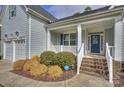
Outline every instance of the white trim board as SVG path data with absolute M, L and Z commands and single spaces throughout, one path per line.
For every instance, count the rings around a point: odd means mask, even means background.
M 111 20 L 115 20 L 116 17 L 107 17 L 109 18 L 104 18 L 90 21 L 82 22 L 69 25 L 61 26 L 49 28 L 46 28 L 50 31 L 51 30 L 55 30 L 65 28 L 79 25 L 83 25 L 86 24 L 99 22 Z

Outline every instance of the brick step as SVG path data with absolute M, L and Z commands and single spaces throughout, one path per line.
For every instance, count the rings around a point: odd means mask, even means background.
M 101 63 L 97 62 L 99 63 L 93 62 L 88 62 L 84 61 L 80 64 L 83 65 L 87 65 L 100 66 L 107 66 L 107 63 Z
M 86 60 L 82 59 L 83 62 L 90 62 L 101 63 L 106 63 L 106 61 L 102 61 L 96 60 L 88 60 L 84 59 Z
M 93 72 L 99 73 L 103 73 L 108 71 L 108 69 L 97 69 L 89 67 L 81 67 L 80 70 L 83 70 Z
M 89 64 L 85 64 L 81 65 L 80 69 L 85 67 L 94 68 L 92 69 L 97 69 L 108 70 L 108 67 L 106 66 L 97 65 Z
M 84 71 L 80 71 L 80 73 L 83 73 L 89 75 L 100 77 L 100 74 L 94 72 Z

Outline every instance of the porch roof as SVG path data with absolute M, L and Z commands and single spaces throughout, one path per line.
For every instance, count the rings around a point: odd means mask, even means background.
M 55 22 L 51 24 L 49 24 L 48 23 L 47 28 L 51 28 L 54 27 L 52 28 L 65 25 L 78 23 L 82 22 L 86 22 L 86 21 L 98 19 L 103 18 L 115 16 L 122 14 L 122 13 L 124 6 L 123 5 L 121 6 L 115 6 L 114 8 L 110 9 L 110 6 L 108 6 L 94 10 L 90 11 L 91 12 L 81 13 L 81 14 L 68 17 L 60 19 Z

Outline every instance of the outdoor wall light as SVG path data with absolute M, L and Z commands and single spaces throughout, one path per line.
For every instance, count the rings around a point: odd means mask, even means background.
M 9 35 L 5 34 L 5 38 L 9 37 L 7 36 Z
M 18 37 L 19 36 L 19 32 L 15 32 L 16 36 Z

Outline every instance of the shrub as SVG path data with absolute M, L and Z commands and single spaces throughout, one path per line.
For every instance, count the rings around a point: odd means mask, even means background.
M 32 62 L 39 62 L 40 60 L 41 59 L 37 56 L 33 56 L 31 59 Z
M 51 78 L 55 80 L 56 78 L 60 77 L 63 73 L 62 69 L 57 65 L 53 65 L 55 66 L 50 66 L 48 69 L 48 73 L 47 73 Z
M 40 57 L 40 63 L 43 64 L 48 65 L 46 66 L 53 65 L 54 57 L 56 54 L 54 52 L 50 51 L 46 51 L 42 53 Z
M 65 65 L 69 66 L 71 69 L 75 69 L 76 65 L 76 58 L 74 54 L 70 52 L 61 52 L 57 53 L 54 59 L 56 60 L 54 60 L 55 64 L 57 64 L 63 69 Z
M 30 71 L 31 67 L 39 63 L 33 62 L 31 60 L 27 60 L 24 65 L 23 70 L 24 71 Z
M 23 67 L 25 63 L 25 60 L 20 60 L 16 61 L 13 65 L 13 70 L 18 70 L 19 71 L 23 70 Z
M 48 70 L 46 65 L 42 64 L 38 64 L 36 65 L 31 67 L 30 72 L 31 75 L 37 77 L 41 75 L 43 75 L 47 73 L 47 69 Z

